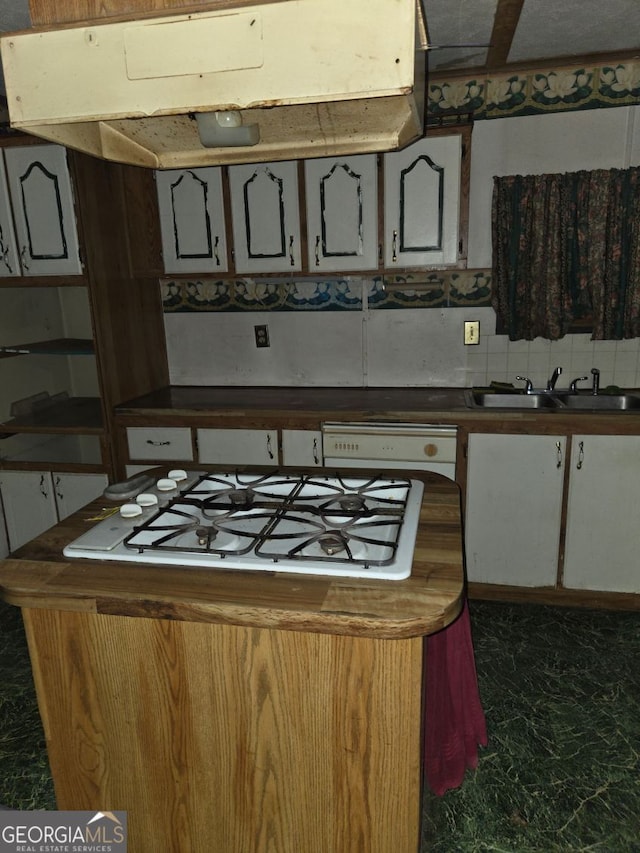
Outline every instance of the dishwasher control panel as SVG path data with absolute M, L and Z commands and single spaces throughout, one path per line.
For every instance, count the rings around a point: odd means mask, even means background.
M 447 476 L 454 477 L 456 456 L 457 430 L 455 426 L 394 423 L 333 423 L 322 424 L 324 466 L 341 465 L 348 467 L 369 467 L 410 468 L 439 471 Z

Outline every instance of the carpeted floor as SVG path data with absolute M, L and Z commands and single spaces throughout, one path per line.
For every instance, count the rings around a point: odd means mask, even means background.
M 422 851 L 449 853 L 640 853 L 640 613 L 591 611 L 473 601 L 470 606 L 479 682 L 489 730 L 489 746 L 482 751 L 478 770 L 469 772 L 463 786 L 438 798 L 426 792 Z M 19 611 L 0 603 L 0 804 L 19 809 L 56 808 Z
M 438 853 L 478 853 L 489 850 L 534 853 L 593 851 L 599 853 L 638 853 L 640 849 L 640 613 L 609 612 L 471 601 L 470 608 L 479 683 L 488 726 L 489 746 L 482 751 L 477 771 L 469 772 L 463 786 L 441 798 L 425 795 L 424 849 Z

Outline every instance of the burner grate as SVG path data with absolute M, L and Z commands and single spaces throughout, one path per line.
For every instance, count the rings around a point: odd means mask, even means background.
M 387 565 L 395 559 L 410 481 L 403 479 L 320 477 L 312 475 L 206 475 L 172 499 L 153 516 L 135 527 L 124 540 L 124 546 L 138 554 L 164 552 L 216 555 L 222 559 L 228 556 L 253 553 L 256 557 L 276 563 L 284 559 L 314 562 L 345 561 L 364 565 Z
M 356 473 L 350 476 L 280 472 L 253 474 L 193 471 L 168 487 L 172 478 L 160 479 L 150 491 L 157 500 L 140 502 L 136 515 L 124 513 L 105 518 L 64 548 L 65 557 L 194 568 L 337 576 L 356 578 L 400 580 L 410 576 L 423 492 L 423 483 L 392 475 L 372 479 Z

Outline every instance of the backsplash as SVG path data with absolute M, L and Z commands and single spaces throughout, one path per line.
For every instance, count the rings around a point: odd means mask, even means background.
M 308 282 L 263 280 L 223 281 L 207 279 L 162 281 L 167 343 L 172 384 L 214 385 L 219 384 L 252 385 L 373 387 L 390 386 L 483 386 L 495 381 L 517 384 L 516 375 L 527 376 L 538 387 L 545 384 L 555 366 L 564 368 L 557 387 L 564 387 L 577 377 L 588 376 L 593 366 L 601 370 L 601 386 L 640 387 L 640 340 L 592 342 L 588 334 L 568 335 L 560 341 L 510 341 L 506 335 L 495 335 L 495 313 L 490 306 L 489 270 L 449 270 L 386 278 L 363 279 L 354 277 Z M 480 321 L 480 344 L 463 345 L 464 320 Z M 270 348 L 256 348 L 253 326 L 268 323 Z
M 563 373 L 558 382 L 558 388 L 567 387 L 573 379 L 588 376 L 587 380 L 578 387 L 588 387 L 591 381 L 590 371 L 593 366 L 601 371 L 600 388 L 613 384 L 628 388 L 640 388 L 640 339 L 617 341 L 592 341 L 589 334 L 571 334 L 558 341 L 550 341 L 540 338 L 530 341 L 510 341 L 506 335 L 497 335 L 489 329 L 489 323 L 484 323 L 487 334 L 481 329 L 480 344 L 476 347 L 467 347 L 467 374 L 470 385 L 484 385 L 493 381 L 510 382 L 517 386 L 523 385 L 514 378 L 519 375 L 530 378 L 536 387 L 543 387 L 556 366 L 563 367 Z

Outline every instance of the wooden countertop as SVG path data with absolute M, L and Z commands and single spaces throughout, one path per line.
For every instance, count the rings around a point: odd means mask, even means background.
M 342 420 L 387 420 L 392 416 L 394 420 L 405 419 L 415 421 L 424 414 L 433 412 L 466 411 L 464 389 L 426 388 L 282 387 L 248 386 L 169 386 L 119 405 L 115 411 L 118 419 L 169 418 L 176 420 L 187 418 L 195 420 L 212 416 L 218 418 L 261 417 L 279 418 L 298 415 L 323 420 L 338 418 Z
M 63 547 L 87 529 L 108 501 L 98 499 L 0 562 L 0 595 L 8 603 L 25 608 L 37 608 L 199 622 L 205 622 L 387 639 L 415 637 L 436 632 L 453 621 L 462 607 L 463 577 L 462 531 L 459 486 L 440 475 L 422 472 L 410 474 L 426 483 L 411 577 L 402 581 L 387 581 L 262 572 L 169 567 L 93 560 L 69 560 L 62 555 Z
M 302 428 L 318 428 L 323 421 L 366 421 L 453 424 L 476 431 L 557 432 L 637 433 L 640 429 L 640 410 L 613 412 L 560 409 L 507 409 L 467 407 L 464 388 L 428 387 L 392 387 L 370 388 L 343 387 L 185 386 L 169 386 L 121 404 L 115 409 L 116 421 L 122 426 L 256 426 L 274 428 L 281 426 L 298 426 Z

